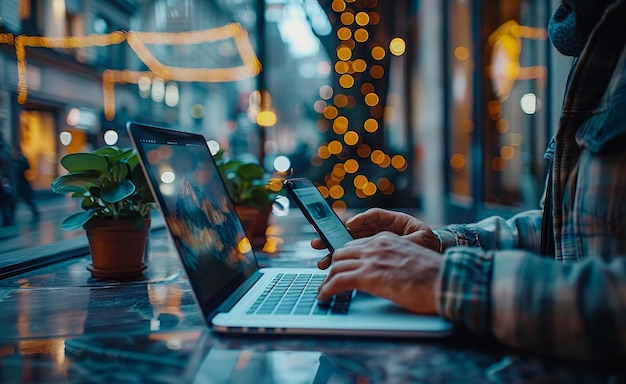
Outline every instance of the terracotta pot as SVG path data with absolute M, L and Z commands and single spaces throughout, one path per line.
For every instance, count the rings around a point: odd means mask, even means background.
M 140 230 L 136 229 L 126 220 L 94 218 L 84 225 L 88 238 L 92 262 L 87 268 L 91 273 L 93 278 L 104 280 L 126 280 L 139 278 L 143 276 L 143 272 L 147 267 L 144 262 L 151 221 L 150 217 L 144 220 L 144 228 Z
M 261 249 L 265 243 L 266 239 L 266 229 L 267 229 L 270 210 L 262 211 L 256 207 L 235 205 L 235 208 L 253 248 L 254 249 Z

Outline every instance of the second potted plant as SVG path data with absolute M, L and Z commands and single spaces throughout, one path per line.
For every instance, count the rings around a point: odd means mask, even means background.
M 231 199 L 249 237 L 253 248 L 261 248 L 265 241 L 265 234 L 268 223 L 268 219 L 275 199 L 282 194 L 282 180 L 267 173 L 261 165 L 251 161 L 247 161 L 237 157 L 229 157 L 222 149 L 213 155 L 225 182 Z

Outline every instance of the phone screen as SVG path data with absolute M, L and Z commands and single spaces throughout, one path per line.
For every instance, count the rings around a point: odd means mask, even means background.
M 311 224 L 320 237 L 324 241 L 331 252 L 342 247 L 353 238 L 343 223 L 333 210 L 313 183 L 309 180 L 305 178 L 299 178 L 297 179 L 289 179 L 285 181 L 286 190 Z

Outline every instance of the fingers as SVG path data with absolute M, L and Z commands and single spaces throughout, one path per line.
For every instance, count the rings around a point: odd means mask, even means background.
M 327 254 L 326 256 L 321 259 L 317 262 L 317 267 L 322 270 L 324 270 L 328 268 L 331 264 L 332 258 L 331 254 Z
M 311 247 L 315 249 L 326 249 L 327 247 L 325 243 L 319 238 L 314 238 L 316 239 L 311 240 Z
M 331 301 L 333 296 L 347 290 L 356 289 L 360 289 L 359 282 L 359 271 L 358 273 L 359 262 L 355 260 L 350 260 L 335 264 L 323 284 L 320 286 L 318 294 L 318 300 L 322 302 L 327 302 Z

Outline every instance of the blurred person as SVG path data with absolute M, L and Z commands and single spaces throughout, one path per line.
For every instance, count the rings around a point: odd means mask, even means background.
M 2 221 L 1 226 L 9 226 L 13 224 L 13 187 L 11 177 L 11 156 L 10 147 L 3 137 L 0 131 L 0 217 Z
M 541 208 L 517 214 L 511 218 L 491 217 L 474 224 L 449 225 L 435 230 L 408 214 L 373 208 L 350 218 L 345 224 L 356 239 L 317 262 L 321 269 L 332 267 L 318 294 L 319 301 L 327 301 L 335 294 L 347 289 L 357 289 L 386 298 L 411 311 L 442 316 L 454 324 L 455 328 L 498 340 L 505 345 L 560 357 L 615 363 L 626 361 L 626 176 L 626 0 L 563 0 L 551 18 L 548 28 L 551 42 L 563 54 L 575 57 L 561 111 L 560 126 L 546 153 L 551 164 Z M 314 239 L 311 246 L 323 249 L 321 239 Z
M 21 200 L 27 204 L 34 220 L 38 220 L 40 215 L 38 208 L 33 199 L 33 190 L 29 180 L 26 178 L 26 172 L 31 168 L 28 160 L 26 157 L 18 147 L 14 147 L 12 151 L 12 163 L 13 181 L 15 188 L 15 194 L 12 208 L 14 213 L 17 207 L 17 203 Z

